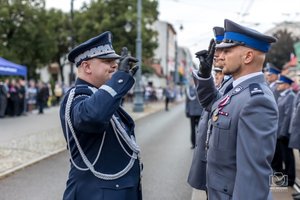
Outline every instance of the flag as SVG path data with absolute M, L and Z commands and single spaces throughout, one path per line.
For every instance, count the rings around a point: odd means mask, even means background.
M 298 63 L 297 58 L 292 52 L 290 55 L 290 60 L 287 65 L 291 67 L 296 67 Z

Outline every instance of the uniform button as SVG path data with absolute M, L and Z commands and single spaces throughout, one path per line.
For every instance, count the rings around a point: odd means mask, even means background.
M 123 83 L 123 79 L 119 79 L 118 82 L 119 83 Z
M 119 186 L 120 185 L 116 184 L 116 188 L 119 188 Z

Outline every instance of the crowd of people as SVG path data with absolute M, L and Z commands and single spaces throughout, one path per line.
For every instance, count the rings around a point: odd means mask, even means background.
M 211 40 L 208 50 L 197 51 L 196 56 L 200 61 L 199 69 L 193 71 L 194 86 L 197 96 L 197 102 L 203 110 L 197 127 L 192 124 L 191 129 L 196 129 L 191 133 L 196 135 L 196 143 L 192 162 L 188 177 L 188 182 L 192 188 L 206 191 L 208 200 L 237 199 L 249 200 L 256 199 L 272 199 L 271 188 L 294 187 L 296 175 L 295 166 L 294 149 L 300 149 L 300 136 L 299 132 L 300 116 L 300 93 L 292 87 L 293 81 L 289 74 L 289 66 L 283 66 L 281 70 L 268 63 L 264 68 L 265 55 L 271 47 L 271 43 L 276 43 L 276 38 L 261 33 L 257 31 L 240 25 L 230 20 L 225 19 L 223 27 L 213 27 L 215 38 Z M 187 114 L 191 98 L 187 94 L 186 109 Z M 300 199 L 300 192 L 292 194 L 295 200 Z
M 44 108 L 54 105 L 58 105 L 63 95 L 65 89 L 64 89 L 60 83 L 56 83 L 54 88 L 52 89 L 51 85 L 40 81 L 29 80 L 28 83 L 25 79 L 5 78 L 4 81 L 0 81 L 0 118 L 3 118 L 7 116 L 14 117 L 24 115 L 30 113 L 34 110 L 38 110 L 38 114 L 44 114 Z

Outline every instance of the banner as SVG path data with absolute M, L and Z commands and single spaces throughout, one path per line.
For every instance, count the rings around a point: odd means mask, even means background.
M 298 42 L 294 44 L 294 48 L 296 55 L 298 63 L 297 65 L 297 69 L 300 69 L 300 62 L 299 64 L 300 58 L 300 42 Z

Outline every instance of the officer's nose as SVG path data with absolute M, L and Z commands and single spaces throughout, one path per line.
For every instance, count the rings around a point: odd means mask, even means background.
M 115 60 L 115 61 L 110 63 L 110 66 L 115 69 L 116 67 L 117 69 L 118 65 L 119 62 Z

